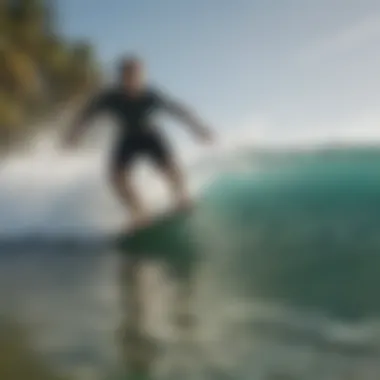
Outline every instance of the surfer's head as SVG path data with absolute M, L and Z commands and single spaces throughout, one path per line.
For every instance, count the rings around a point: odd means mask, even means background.
M 143 88 L 145 78 L 144 67 L 142 60 L 137 57 L 125 57 L 121 60 L 119 68 L 121 81 L 124 86 L 128 89 L 133 90 L 137 90 Z

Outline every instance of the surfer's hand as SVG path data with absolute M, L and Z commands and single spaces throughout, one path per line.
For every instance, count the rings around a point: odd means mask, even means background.
M 78 139 L 75 133 L 69 133 L 65 135 L 62 142 L 63 148 L 68 149 L 72 148 L 76 146 L 78 142 Z
M 214 142 L 215 141 L 215 137 L 213 133 L 208 129 L 202 129 L 199 134 L 199 137 L 201 142 L 209 144 Z

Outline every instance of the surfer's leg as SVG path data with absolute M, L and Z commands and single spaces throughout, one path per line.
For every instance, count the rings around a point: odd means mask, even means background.
M 155 134 L 147 141 L 146 151 L 148 155 L 159 170 L 166 178 L 172 191 L 172 193 L 177 203 L 180 207 L 190 205 L 190 199 L 187 188 L 185 176 L 176 160 L 175 161 L 174 155 L 168 143 L 162 136 Z
M 123 170 L 114 170 L 111 174 L 111 183 L 116 194 L 123 204 L 128 208 L 132 215 L 132 217 L 136 217 L 145 211 L 142 203 L 138 195 L 133 186 L 130 173 Z
M 187 185 L 185 176 L 177 162 L 173 159 L 166 162 L 160 166 L 160 170 L 167 179 L 172 191 L 174 199 L 180 207 L 186 207 L 190 205 L 190 197 L 188 193 Z
M 129 211 L 134 224 L 145 223 L 147 213 L 145 212 L 145 208 L 142 201 L 133 185 L 132 176 L 132 170 L 133 162 L 137 152 L 134 148 L 132 144 L 125 144 L 117 149 L 114 155 L 110 171 L 110 182 L 117 196 L 123 205 L 127 207 Z

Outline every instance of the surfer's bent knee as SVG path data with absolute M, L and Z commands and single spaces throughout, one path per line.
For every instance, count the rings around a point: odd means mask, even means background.
M 111 166 L 108 170 L 108 176 L 107 174 L 108 180 L 114 188 L 115 187 L 125 186 L 127 179 L 127 174 L 125 169 L 124 168 L 116 167 Z

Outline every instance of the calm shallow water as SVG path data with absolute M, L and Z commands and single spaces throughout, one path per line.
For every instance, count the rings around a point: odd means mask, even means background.
M 266 169 L 225 175 L 208 190 L 201 202 L 202 206 L 193 222 L 194 233 L 198 240 L 196 251 L 181 259 L 181 251 L 174 257 L 152 256 L 146 262 L 145 272 L 148 315 L 146 323 L 148 332 L 156 341 L 160 349 L 154 369 L 155 377 L 166 379 L 179 373 L 181 377 L 213 379 L 267 379 L 278 374 L 289 374 L 295 378 L 314 379 L 367 378 L 379 378 L 380 334 L 380 302 L 378 298 L 380 249 L 379 229 L 380 191 L 380 153 L 375 150 L 356 150 L 256 157 L 244 156 L 247 168 L 251 162 L 268 162 Z M 99 376 L 113 371 L 120 357 L 119 327 L 125 312 L 120 306 L 126 285 L 120 280 L 120 271 L 123 267 L 122 255 L 116 250 L 106 246 L 71 246 L 35 244 L 4 245 L 0 246 L 0 311 L 13 312 L 33 328 L 36 345 L 54 365 L 71 372 Z M 174 291 L 182 277 L 173 275 L 179 263 L 191 272 L 194 285 L 194 312 L 198 318 L 198 335 L 191 344 L 178 341 L 169 317 Z

